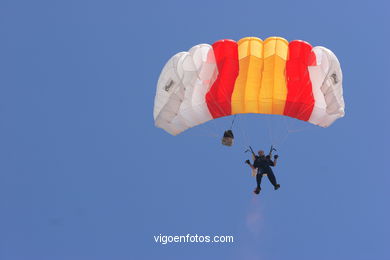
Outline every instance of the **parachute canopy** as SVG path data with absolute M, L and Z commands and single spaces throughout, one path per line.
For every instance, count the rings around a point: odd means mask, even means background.
M 190 128 L 216 118 L 237 114 L 248 113 L 273 114 L 293 117 L 323 127 L 328 127 L 337 119 L 344 116 L 344 105 L 342 85 L 342 73 L 338 59 L 329 49 L 320 46 L 312 47 L 309 43 L 300 40 L 288 41 L 279 37 L 270 37 L 263 41 L 255 37 L 247 37 L 236 42 L 232 40 L 220 40 L 211 45 L 205 44 L 200 44 L 193 47 L 187 52 L 181 52 L 175 55 L 167 62 L 162 71 L 158 81 L 154 105 L 154 118 L 156 126 L 162 128 L 172 135 L 176 135 Z

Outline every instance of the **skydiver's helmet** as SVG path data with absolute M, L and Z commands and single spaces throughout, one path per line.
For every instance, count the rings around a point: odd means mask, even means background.
M 233 144 L 234 136 L 232 130 L 226 130 L 224 133 L 222 140 L 222 144 L 226 146 L 232 146 Z

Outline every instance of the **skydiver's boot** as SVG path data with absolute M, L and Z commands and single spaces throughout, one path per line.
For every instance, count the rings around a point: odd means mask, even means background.
M 261 188 L 259 187 L 255 187 L 257 188 L 253 191 L 255 194 L 259 194 L 261 190 Z
M 274 190 L 278 190 L 280 188 L 280 184 L 276 184 L 274 187 Z

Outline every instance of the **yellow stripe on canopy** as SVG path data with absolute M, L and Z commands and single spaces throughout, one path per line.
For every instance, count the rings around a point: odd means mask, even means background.
M 288 41 L 279 37 L 273 37 L 267 38 L 264 42 L 260 39 L 255 37 L 246 37 L 238 41 L 239 70 L 239 74 L 236 80 L 231 102 L 232 110 L 232 114 L 247 113 L 283 114 L 285 104 L 287 95 L 287 90 L 285 72 L 286 62 L 288 54 Z
M 245 113 L 258 113 L 258 95 L 261 85 L 263 65 L 263 43 L 261 39 L 254 37 L 247 37 L 238 41 L 239 67 L 239 74 L 236 80 L 231 102 L 232 108 L 232 114 Z
M 287 95 L 287 91 L 285 71 L 288 52 L 288 41 L 279 37 L 270 37 L 265 40 L 263 48 L 264 50 L 264 66 L 262 76 L 261 88 L 259 95 L 259 108 L 258 113 L 273 114 L 283 114 L 285 104 Z

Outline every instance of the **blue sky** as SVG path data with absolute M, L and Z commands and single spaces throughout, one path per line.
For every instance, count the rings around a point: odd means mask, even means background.
M 388 204 L 390 179 L 385 164 L 388 156 L 389 132 L 388 100 L 389 94 L 389 4 L 384 1 L 159 1 L 12 1 L 2 0 L 0 7 L 0 260 L 36 259 L 117 259 L 356 259 L 389 259 L 390 213 Z M 279 125 L 281 118 L 254 116 L 241 116 L 235 126 L 237 144 L 231 148 L 220 146 L 220 137 L 232 119 L 219 119 L 174 137 L 154 127 L 152 113 L 156 83 L 162 67 L 171 56 L 200 43 L 209 43 L 226 38 L 238 40 L 247 36 L 267 37 L 280 36 L 289 40 L 302 39 L 314 45 L 323 45 L 336 53 L 343 68 L 346 116 L 327 129 L 309 127 L 294 120 L 287 121 L 291 134 L 279 140 L 280 165 L 274 169 L 282 188 L 275 193 L 266 179 L 263 183 L 263 195 L 255 197 L 251 192 L 255 184 L 243 162 L 248 156 L 243 152 L 246 145 L 267 149 L 273 140 L 268 131 L 268 126 L 281 136 L 286 129 Z M 176 244 L 162 245 L 154 242 L 153 235 L 234 235 L 234 244 Z

